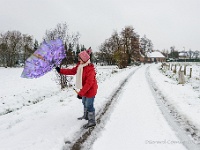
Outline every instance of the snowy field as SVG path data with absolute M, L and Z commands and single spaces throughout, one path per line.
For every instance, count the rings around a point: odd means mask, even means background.
M 67 88 L 62 91 L 57 83 L 56 72 L 54 71 L 48 73 L 42 77 L 37 79 L 26 79 L 20 78 L 23 68 L 0 68 L 0 140 L 0 150 L 54 150 L 63 149 L 64 144 L 64 140 L 72 141 L 77 136 L 77 132 L 86 121 L 78 121 L 76 118 L 81 116 L 83 112 L 82 104 L 80 100 L 76 98 L 76 95 L 72 88 Z M 143 149 L 147 150 L 164 149 L 178 149 L 185 150 L 181 142 L 178 144 L 171 144 L 167 143 L 161 144 L 157 144 L 154 142 L 167 140 L 168 142 L 179 141 L 174 131 L 169 126 L 159 110 L 149 90 L 148 84 L 144 83 L 145 79 L 145 71 L 149 66 L 149 74 L 152 81 L 162 92 L 168 103 L 182 116 L 182 120 L 189 122 L 191 126 L 195 126 L 195 139 L 190 139 L 198 141 L 200 126 L 200 121 L 199 117 L 200 111 L 200 81 L 198 77 L 199 71 L 200 73 L 198 64 L 192 65 L 196 73 L 191 79 L 188 79 L 185 85 L 177 84 L 176 78 L 171 76 L 165 74 L 160 68 L 161 64 L 153 64 L 149 65 L 142 65 L 131 78 L 121 95 L 118 101 L 114 107 L 109 119 L 106 121 L 106 125 L 91 149 L 99 149 L 112 148 L 116 149 L 121 147 L 126 143 L 127 149 Z M 129 67 L 120 71 L 116 66 L 97 66 L 97 77 L 99 86 L 98 93 L 95 100 L 95 106 L 97 115 L 109 99 L 112 94 L 120 85 L 123 79 L 127 77 L 130 73 L 139 67 Z M 115 143 L 115 136 L 121 137 L 121 132 L 116 131 L 123 129 L 123 135 L 134 139 L 134 141 L 129 140 Z M 124 129 L 123 126 L 127 122 L 122 117 L 127 115 L 134 118 L 130 121 L 128 120 L 131 125 Z M 139 95 L 144 95 L 142 101 L 139 100 Z M 110 143 L 107 148 L 105 143 L 108 139 Z M 147 112 L 156 116 L 146 116 Z M 134 119 L 139 121 L 136 124 Z M 133 109 L 125 109 L 129 107 Z M 72 79 L 72 84 L 75 82 Z M 123 106 L 123 100 L 127 100 L 124 102 Z M 160 128 L 162 130 L 156 130 Z M 112 133 L 116 132 L 116 135 Z M 147 104 L 144 106 L 140 105 Z

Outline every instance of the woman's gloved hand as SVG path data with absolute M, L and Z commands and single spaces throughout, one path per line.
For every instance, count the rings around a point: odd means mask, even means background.
M 82 99 L 82 97 L 78 95 L 77 96 L 78 99 Z
M 60 73 L 60 67 L 56 66 L 58 67 L 55 68 L 58 73 Z

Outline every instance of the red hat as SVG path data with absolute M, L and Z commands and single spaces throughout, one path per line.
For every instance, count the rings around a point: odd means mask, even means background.
M 79 55 L 78 55 L 83 62 L 87 62 L 90 58 L 90 55 L 92 51 L 91 47 L 90 46 L 88 50 L 85 50 L 79 53 Z
M 83 62 L 87 62 L 90 58 L 90 55 L 86 52 L 88 51 L 83 50 L 85 51 L 80 52 L 78 55 Z

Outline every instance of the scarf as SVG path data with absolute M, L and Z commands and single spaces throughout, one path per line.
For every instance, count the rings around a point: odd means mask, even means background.
M 76 88 L 78 89 L 82 89 L 82 79 L 83 67 L 87 66 L 90 62 L 90 58 L 86 63 L 82 64 L 79 64 L 78 69 L 77 67 L 76 80 Z

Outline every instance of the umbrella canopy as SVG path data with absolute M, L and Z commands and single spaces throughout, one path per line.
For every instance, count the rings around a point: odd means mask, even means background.
M 25 62 L 24 70 L 23 71 L 21 75 L 22 78 L 37 78 L 44 75 L 45 74 L 50 71 L 51 71 L 54 66 L 58 66 L 61 62 L 66 56 L 64 46 L 62 40 L 58 39 L 54 40 L 52 40 L 48 42 L 43 42 L 39 49 L 36 50 Z

